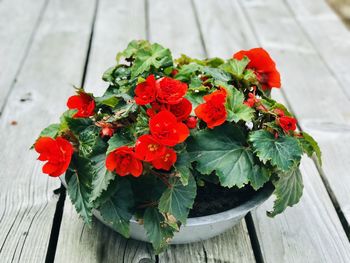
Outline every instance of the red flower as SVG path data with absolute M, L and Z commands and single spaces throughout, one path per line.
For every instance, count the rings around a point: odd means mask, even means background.
M 114 133 L 114 128 L 112 124 L 107 122 L 99 121 L 101 122 L 96 122 L 96 126 L 100 127 L 101 129 L 100 133 L 101 137 L 112 137 Z
M 256 98 L 255 95 L 256 94 L 250 93 L 248 95 L 249 98 L 243 103 L 249 107 L 254 107 L 255 104 L 259 102 L 259 99 Z
M 152 135 L 143 135 L 138 138 L 138 139 L 136 143 L 135 148 L 136 157 L 142 160 L 149 162 L 161 157 L 165 153 L 166 147 L 155 140 Z
M 160 143 L 167 146 L 173 146 L 184 141 L 189 135 L 189 130 L 186 125 L 182 123 L 177 121 L 176 117 L 170 112 L 166 110 L 162 110 L 150 119 L 149 124 L 151 133 L 156 140 Z
M 227 112 L 225 107 L 226 97 L 226 91 L 223 89 L 221 89 L 203 97 L 205 101 L 205 103 L 198 105 L 195 110 L 195 114 L 196 114 L 198 118 L 202 119 L 207 125 L 211 129 L 224 123 L 226 119 L 227 115 Z
M 179 103 L 187 91 L 187 84 L 177 80 L 168 77 L 164 77 L 156 81 L 157 96 L 157 100 L 162 103 L 169 104 L 175 104 Z
M 244 50 L 238 52 L 233 55 L 234 58 L 240 60 L 245 56 L 249 57 L 250 62 L 246 66 L 254 71 L 259 81 L 262 85 L 263 90 L 270 89 L 273 87 L 277 88 L 281 87 L 280 79 L 280 75 L 276 68 L 275 62 L 271 58 L 269 54 L 262 48 L 255 48 L 246 51 Z
M 135 177 L 139 177 L 142 173 L 143 169 L 142 162 L 135 157 L 135 154 L 132 147 L 122 146 L 109 153 L 106 159 L 106 168 L 110 171 L 115 171 L 118 175 L 123 176 L 125 176 L 129 174 L 133 175 Z
M 292 131 L 294 131 L 296 128 L 296 124 L 297 122 L 295 118 L 287 116 L 283 116 L 277 119 L 279 124 L 285 132 Z
M 70 142 L 61 137 L 58 137 L 55 139 L 48 137 L 40 137 L 36 142 L 34 146 L 35 150 L 40 154 L 37 160 L 44 161 L 48 162 L 43 166 L 42 171 L 50 176 L 57 177 L 64 173 L 67 169 L 70 163 L 73 152 L 73 147 Z
M 136 104 L 141 105 L 145 105 L 154 101 L 156 96 L 156 86 L 155 88 L 156 83 L 154 75 L 149 75 L 144 82 L 138 84 L 135 89 L 135 100 Z
M 189 119 L 188 117 L 186 121 L 185 119 L 185 123 L 189 129 L 193 129 L 196 128 L 197 124 L 197 120 L 196 117 L 190 116 Z
M 283 110 L 278 108 L 273 111 L 280 117 L 284 116 L 285 115 Z
M 160 157 L 161 158 L 155 159 L 152 163 L 152 165 L 157 169 L 161 169 L 169 171 L 175 162 L 176 162 L 177 158 L 176 152 L 172 149 L 170 148 L 166 148 L 165 154 Z
M 79 111 L 73 115 L 75 116 L 72 117 L 79 118 L 85 118 L 93 115 L 95 107 L 95 102 L 93 98 L 89 95 L 83 92 L 79 92 L 78 95 L 72 96 L 68 99 L 67 104 L 68 108 L 71 109 L 75 109 Z
M 182 121 L 186 119 L 190 114 L 192 110 L 192 105 L 190 101 L 188 99 L 184 98 L 179 102 L 179 103 L 171 105 L 169 105 L 169 109 L 171 113 L 173 113 L 176 117 L 178 121 Z

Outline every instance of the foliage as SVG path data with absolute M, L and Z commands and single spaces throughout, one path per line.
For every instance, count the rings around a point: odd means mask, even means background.
M 235 187 L 242 188 L 250 186 L 257 190 L 270 181 L 274 185 L 276 198 L 272 211 L 267 212 L 269 216 L 274 216 L 300 201 L 303 188 L 302 176 L 298 168 L 303 154 L 316 157 L 321 164 L 321 151 L 316 141 L 307 133 L 296 131 L 296 120 L 286 107 L 270 98 L 271 85 L 268 81 L 272 70 L 275 78 L 279 75 L 271 58 L 261 48 L 238 52 L 231 59 L 212 58 L 201 60 L 182 55 L 174 61 L 170 50 L 158 44 L 142 40 L 133 40 L 117 57 L 117 63 L 103 74 L 103 78 L 109 85 L 105 93 L 99 98 L 78 88 L 75 95 L 69 98 L 68 110 L 62 114 L 59 123 L 52 124 L 42 131 L 33 147 L 40 153 L 40 160 L 46 161 L 43 171 L 53 177 L 52 167 L 67 168 L 65 175 L 68 194 L 77 211 L 86 223 L 90 224 L 94 209 L 118 232 L 129 238 L 129 221 L 133 217 L 143 223 L 148 238 L 157 253 L 163 252 L 176 231 L 185 223 L 196 197 L 198 185 L 213 183 L 229 188 Z M 67 153 L 56 145 L 65 145 L 74 152 L 71 159 L 66 158 Z M 265 54 L 263 58 L 255 54 Z M 44 147 L 46 141 L 51 146 Z M 54 152 L 49 147 L 56 147 Z M 275 82 L 277 88 L 281 85 Z

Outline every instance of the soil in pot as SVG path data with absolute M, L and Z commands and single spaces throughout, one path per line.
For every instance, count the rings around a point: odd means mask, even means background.
M 190 210 L 189 217 L 197 217 L 210 215 L 226 211 L 236 207 L 240 205 L 250 199 L 257 193 L 252 187 L 248 185 L 242 188 L 226 188 L 216 184 L 207 182 L 206 181 L 205 186 L 197 188 L 197 195 L 192 209 Z

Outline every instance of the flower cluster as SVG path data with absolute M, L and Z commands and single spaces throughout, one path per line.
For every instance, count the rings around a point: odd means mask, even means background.
M 196 197 L 196 189 L 207 184 L 217 184 L 222 187 L 251 188 L 255 190 L 273 184 L 277 198 L 271 216 L 281 212 L 288 206 L 294 205 L 301 195 L 301 176 L 295 176 L 303 153 L 317 156 L 320 162 L 321 152 L 313 138 L 306 133 L 297 131 L 297 121 L 287 108 L 270 97 L 272 88 L 281 88 L 280 75 L 270 55 L 262 47 L 239 51 L 227 60 L 216 58 L 201 60 L 191 58 L 184 55 L 174 61 L 169 50 L 157 44 L 152 44 L 146 41 L 132 41 L 126 50 L 118 54 L 117 58 L 125 58 L 126 63 L 119 63 L 105 72 L 103 79 L 109 83 L 109 87 L 101 97 L 96 97 L 80 88 L 67 100 L 67 111 L 60 117 L 60 123 L 53 124 L 44 129 L 34 144 L 34 148 L 39 154 L 38 160 L 45 162 L 42 172 L 54 177 L 64 175 L 69 193 L 75 193 L 71 198 L 78 212 L 84 219 L 86 223 L 90 223 L 93 209 L 99 210 L 103 218 L 112 222 L 118 232 L 128 237 L 129 221 L 133 215 L 140 218 L 155 249 L 159 251 L 165 247 L 166 243 L 186 220 Z M 109 213 L 109 209 L 116 209 L 117 213 Z M 285 195 L 293 195 L 293 201 Z M 152 231 L 160 231 L 155 236 Z M 160 224 L 156 229 L 153 223 Z

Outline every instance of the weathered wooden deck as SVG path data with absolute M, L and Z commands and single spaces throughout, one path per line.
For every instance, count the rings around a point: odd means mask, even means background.
M 278 262 L 350 262 L 350 96 L 350 33 L 323 0 L 105 0 L 0 0 L 0 203 L 0 262 L 110 262 Z M 229 57 L 236 50 L 262 46 L 271 52 L 282 74 L 283 88 L 274 92 L 274 96 L 286 102 L 299 119 L 300 128 L 314 135 L 319 142 L 324 155 L 322 169 L 311 160 L 303 160 L 301 167 L 306 188 L 300 204 L 274 219 L 267 218 L 264 212 L 272 206 L 272 199 L 230 231 L 213 239 L 189 245 L 172 246 L 167 252 L 158 256 L 153 255 L 149 244 L 125 239 L 95 221 L 91 229 L 83 225 L 63 192 L 59 195 L 60 182 L 42 174 L 34 152 L 28 150 L 40 130 L 57 119 L 65 107 L 66 98 L 72 93 L 71 84 L 84 85 L 88 90 L 101 94 L 104 85 L 99 78 L 106 67 L 113 65 L 116 51 L 123 49 L 130 40 L 144 38 L 158 42 L 172 49 L 176 55 L 183 53 L 196 57 L 215 56 Z

